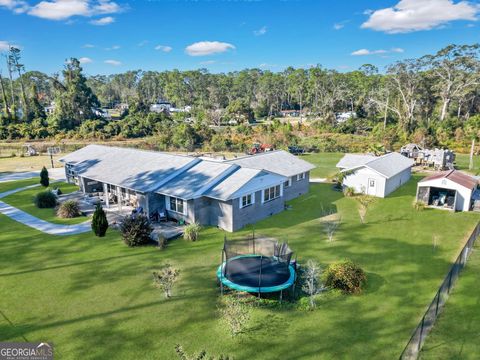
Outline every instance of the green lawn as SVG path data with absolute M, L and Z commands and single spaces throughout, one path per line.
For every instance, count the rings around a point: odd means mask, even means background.
M 478 155 L 474 156 L 474 160 L 473 162 L 474 166 L 472 171 L 468 170 L 470 158 L 469 154 L 456 154 L 456 167 L 461 170 L 469 171 L 475 175 L 479 175 L 480 173 L 480 156 Z
M 480 248 L 476 246 L 450 297 L 432 332 L 428 336 L 421 353 L 421 359 L 478 359 L 480 351 L 480 310 L 479 312 L 480 300 L 479 278 L 480 270 Z
M 56 216 L 56 210 L 54 209 L 37 208 L 33 202 L 34 196 L 39 192 L 46 190 L 44 187 L 40 186 L 18 192 L 10 195 L 2 199 L 1 200 L 8 204 L 16 207 L 30 214 L 39 218 L 53 223 L 64 224 L 77 224 L 88 220 L 88 218 L 84 216 L 68 219 L 63 219 Z M 78 186 L 61 182 L 51 183 L 50 189 L 60 188 L 63 194 L 66 194 L 78 190 Z M 38 179 L 23 180 L 26 185 L 21 185 L 24 186 L 29 185 L 28 181 L 35 183 L 38 183 Z M 14 189 L 16 187 L 11 184 L 8 186 L 13 186 Z
M 335 175 L 337 171 L 336 166 L 339 160 L 343 157 L 344 153 L 314 153 L 310 154 L 306 154 L 301 156 L 301 158 L 315 165 L 317 167 L 311 171 L 310 176 L 312 178 L 327 178 Z
M 29 179 L 14 181 L 0 182 L 0 193 L 1 193 L 19 188 L 36 184 L 39 184 L 39 178 L 32 178 L 34 179 Z
M 398 357 L 444 276 L 478 219 L 478 214 L 426 210 L 422 212 L 413 212 L 412 203 L 418 177 L 385 199 L 378 199 L 367 216 L 367 225 L 360 224 L 355 201 L 331 190 L 331 184 L 313 184 L 310 193 L 291 202 L 293 208 L 256 224 L 256 232 L 288 241 L 302 264 L 308 259 L 315 259 L 323 265 L 349 257 L 359 263 L 368 274 L 368 286 L 363 294 L 356 296 L 320 296 L 318 309 L 312 312 L 289 306 L 277 308 L 254 307 L 252 311 L 252 321 L 246 333 L 231 339 L 219 319 L 217 309 L 219 294 L 214 273 L 220 261 L 223 232 L 213 228 L 204 228 L 198 242 L 190 243 L 180 239 L 172 241 L 164 252 L 152 247 L 128 248 L 121 241 L 118 233 L 110 230 L 106 238 L 95 238 L 91 233 L 65 237 L 47 236 L 0 215 L 0 228 L 9 230 L 0 232 L 0 251 L 2 258 L 0 273 L 0 341 L 53 341 L 59 359 L 93 359 L 174 359 L 174 345 L 180 342 L 189 353 L 206 349 L 212 354 L 227 353 L 238 359 L 392 359 Z M 181 275 L 172 300 L 164 300 L 162 294 L 152 286 L 151 271 L 169 262 L 180 269 Z M 322 206 L 335 208 L 341 215 L 343 223 L 333 243 L 328 243 L 319 221 Z M 438 236 L 437 246 L 433 247 L 432 234 Z

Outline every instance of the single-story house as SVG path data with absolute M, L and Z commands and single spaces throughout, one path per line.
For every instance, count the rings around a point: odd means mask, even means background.
M 343 181 L 343 186 L 353 188 L 356 192 L 383 198 L 398 188 L 409 180 L 411 176 L 411 168 L 413 165 L 413 161 L 397 153 L 393 152 L 378 157 L 371 155 L 347 154 L 337 163 L 336 167 L 344 174 Z
M 218 226 L 228 231 L 234 231 L 284 210 L 286 201 L 309 191 L 309 173 L 313 165 L 285 151 L 275 151 L 228 160 L 218 161 L 183 155 L 108 146 L 89 145 L 60 159 L 64 163 L 67 181 L 77 183 L 84 193 L 100 193 L 107 207 L 115 203 L 119 207 L 126 206 L 141 207 L 148 216 L 166 212 L 169 217 L 189 223 L 197 222 L 202 225 Z
M 425 178 L 420 181 L 417 186 L 417 193 L 416 197 L 417 201 L 421 201 L 431 207 L 459 211 L 467 211 L 471 210 L 473 205 L 478 183 L 476 179 L 471 176 L 456 170 L 449 170 L 432 175 Z

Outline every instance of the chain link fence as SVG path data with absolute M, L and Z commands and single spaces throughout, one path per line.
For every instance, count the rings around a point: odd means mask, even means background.
M 478 223 L 447 275 L 443 281 L 434 298 L 430 304 L 421 320 L 403 351 L 400 357 L 401 360 L 417 359 L 427 335 L 432 329 L 438 316 L 442 310 L 453 287 L 461 271 L 465 266 L 477 238 L 480 234 L 480 223 Z

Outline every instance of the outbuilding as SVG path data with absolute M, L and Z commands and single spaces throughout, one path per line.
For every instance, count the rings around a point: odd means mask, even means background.
M 383 198 L 407 182 L 411 176 L 411 169 L 413 165 L 413 160 L 407 158 L 397 153 L 393 152 L 378 157 L 371 155 L 347 154 L 337 163 L 337 167 L 344 174 L 343 179 L 343 186 L 353 188 L 356 193 L 362 193 Z
M 471 176 L 456 170 L 449 170 L 432 175 L 425 178 L 420 181 L 417 186 L 417 201 L 422 201 L 430 207 L 458 211 L 470 211 L 474 202 L 474 196 L 479 182 Z

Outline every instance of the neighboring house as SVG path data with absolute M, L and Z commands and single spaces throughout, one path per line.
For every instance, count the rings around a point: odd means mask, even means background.
M 48 106 L 44 107 L 44 111 L 47 116 L 50 115 L 52 115 L 55 111 L 55 103 L 53 102 Z
M 190 223 L 196 222 L 202 225 L 218 226 L 228 231 L 234 231 L 284 210 L 286 201 L 309 191 L 309 172 L 315 166 L 284 151 L 276 151 L 224 161 L 214 161 L 189 156 L 124 148 L 95 145 L 89 145 L 60 159 L 65 165 L 67 181 L 77 183 L 84 193 L 101 193 L 105 207 L 116 203 L 119 208 L 126 205 L 142 207 L 146 214 L 150 215 L 165 212 L 172 218 Z
M 411 168 L 413 165 L 413 161 L 397 153 L 393 152 L 382 156 L 376 157 L 372 155 L 367 155 L 347 154 L 337 163 L 336 167 L 345 174 L 343 181 L 343 186 L 353 188 L 356 192 L 383 198 L 398 188 L 409 180 L 411 176 Z
M 172 108 L 172 104 L 170 102 L 164 101 L 160 101 L 156 103 L 151 105 L 150 108 L 150 112 L 162 113 L 163 112 L 170 112 Z
M 347 121 L 347 120 L 356 118 L 357 116 L 356 112 L 350 111 L 346 112 L 343 112 L 335 114 L 336 119 L 337 123 L 342 123 Z
M 278 113 L 283 117 L 299 117 L 301 114 L 299 110 L 282 110 Z
M 431 207 L 459 211 L 467 211 L 471 210 L 474 203 L 474 198 L 479 198 L 476 193 L 478 182 L 475 178 L 459 171 L 454 170 L 450 170 L 429 176 L 421 180 L 417 186 L 417 193 L 416 197 L 417 201 L 421 201 Z
M 448 149 L 425 149 L 416 144 L 411 143 L 407 144 L 401 148 L 400 153 L 405 156 L 414 160 L 416 164 L 426 166 L 430 166 L 437 170 L 454 169 L 454 164 L 456 156 L 454 152 Z

